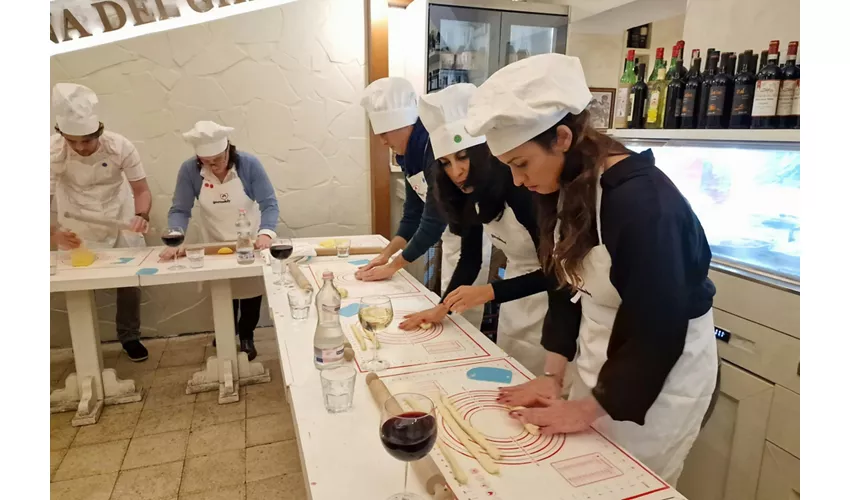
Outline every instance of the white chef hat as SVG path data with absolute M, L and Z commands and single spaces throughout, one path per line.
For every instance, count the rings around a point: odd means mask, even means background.
M 485 142 L 485 136 L 472 136 L 464 129 L 469 101 L 476 88 L 472 83 L 459 83 L 447 87 L 438 92 L 422 96 L 419 103 L 419 113 L 423 124 L 429 133 L 435 158 L 439 158 Z
M 466 128 L 471 135 L 484 135 L 493 154 L 498 156 L 519 146 L 555 125 L 567 115 L 581 113 L 591 101 L 592 97 L 587 85 L 580 61 L 577 57 L 550 53 L 535 56 L 513 63 L 497 71 L 478 88 L 470 100 Z
M 193 129 L 183 134 L 183 138 L 194 147 L 196 155 L 200 157 L 209 157 L 217 155 L 223 152 L 227 147 L 230 134 L 234 129 L 231 127 L 223 126 L 211 121 L 198 121 L 195 125 Z
M 99 130 L 100 124 L 98 117 L 94 112 L 94 108 L 98 101 L 97 95 L 90 89 L 81 85 L 66 83 L 59 83 L 54 86 L 52 97 L 53 110 L 56 117 L 57 126 L 62 133 L 74 136 L 84 136 L 92 134 Z
M 388 77 L 376 80 L 365 88 L 361 101 L 361 105 L 368 113 L 374 133 L 380 134 L 414 124 L 418 119 L 417 97 L 411 83 L 405 79 L 396 77 Z

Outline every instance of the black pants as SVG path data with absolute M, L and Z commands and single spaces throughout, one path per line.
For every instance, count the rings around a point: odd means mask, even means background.
M 233 299 L 233 306 L 235 329 L 241 340 L 253 340 L 254 336 L 254 331 L 259 321 L 261 312 L 262 300 L 262 296 L 245 299 Z
M 115 321 L 118 340 L 123 344 L 132 341 L 136 341 L 140 339 L 140 317 L 141 287 L 129 287 L 116 289 L 116 312 Z

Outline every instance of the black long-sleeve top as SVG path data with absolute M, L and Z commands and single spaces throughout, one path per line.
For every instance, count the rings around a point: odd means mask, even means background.
M 478 222 L 465 224 L 461 237 L 460 258 L 446 290 L 443 295 L 443 299 L 459 286 L 472 285 L 481 269 L 482 263 L 483 223 Z M 492 283 L 495 298 L 495 302 L 501 303 L 532 295 L 546 290 L 547 281 L 542 269 L 533 272 L 505 280 Z M 512 209 L 518 221 L 529 233 L 534 243 L 535 252 L 539 245 L 539 232 L 532 199 L 530 192 L 524 188 L 514 186 L 509 177 L 503 179 L 510 184 L 505 191 L 505 204 Z
M 652 150 L 633 154 L 609 168 L 601 177 L 602 194 L 601 209 L 602 239 L 611 257 L 610 280 L 620 296 L 621 302 L 616 314 L 607 351 L 608 360 L 602 366 L 593 395 L 613 420 L 630 421 L 643 425 L 646 414 L 660 393 L 668 375 L 683 352 L 689 320 L 702 316 L 711 309 L 715 288 L 708 276 L 711 252 L 700 222 L 683 196 L 668 177 L 656 167 Z M 561 332 L 544 329 L 543 345 L 572 359 L 575 355 L 581 307 L 569 301 L 569 292 L 550 302 L 551 323 L 558 329 L 569 327 Z

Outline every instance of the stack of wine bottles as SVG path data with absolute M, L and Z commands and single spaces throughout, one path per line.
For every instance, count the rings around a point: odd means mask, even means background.
M 692 51 L 689 70 L 684 67 L 684 40 L 674 45 L 669 67 L 664 59 L 664 48 L 657 49 L 654 67 L 647 80 L 645 63 L 635 66 L 635 52 L 629 50 L 615 100 L 614 128 L 680 129 L 746 129 L 799 128 L 800 116 L 800 70 L 797 61 L 798 41 L 789 42 L 785 64 L 779 65 L 779 40 L 770 41 L 769 49 L 761 52 L 760 60 L 751 49 L 738 54 L 731 52 L 721 53 L 713 48 L 707 50 L 705 70 L 701 72 L 702 60 L 699 48 Z

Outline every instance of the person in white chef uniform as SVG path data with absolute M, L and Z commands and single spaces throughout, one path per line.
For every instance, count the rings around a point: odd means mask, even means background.
M 410 315 L 399 325 L 402 330 L 415 329 L 422 323 L 438 323 L 450 312 L 461 312 L 490 301 L 501 303 L 496 343 L 536 375 L 543 375 L 546 352 L 541 345 L 542 328 L 548 308 L 546 290 L 547 282 L 538 260 L 537 249 L 539 234 L 530 191 L 513 184 L 510 169 L 491 155 L 483 136 L 470 136 L 464 128 L 469 100 L 476 88 L 470 83 L 460 83 L 421 97 L 419 104 L 420 118 L 428 131 L 439 168 L 435 170 L 435 192 L 438 203 L 454 233 L 461 235 L 460 259 L 441 303 L 431 309 Z M 471 286 L 481 266 L 481 249 L 483 233 L 507 258 L 505 279 L 488 284 Z
M 558 377 L 544 377 L 510 388 L 501 388 L 499 401 L 506 405 L 529 407 L 510 412 L 521 421 L 539 425 L 542 434 L 582 432 L 592 424 L 639 459 L 668 483 L 675 485 L 712 400 L 718 369 L 712 310 L 715 288 L 708 276 L 711 252 L 700 222 L 678 190 L 656 165 L 651 149 L 638 154 L 593 128 L 586 108 L 591 99 L 579 58 L 558 54 L 537 55 L 502 68 L 478 88 L 471 99 L 465 128 L 472 135 L 484 135 L 493 154 L 510 166 L 515 183 L 535 192 L 541 231 L 541 258 L 544 271 L 575 296 L 556 307 L 560 312 L 580 319 L 558 332 L 564 355 L 561 371 L 573 357 L 578 377 L 573 382 L 568 400 L 559 399 Z
M 50 191 L 52 212 L 51 239 L 61 249 L 74 249 L 82 244 L 91 249 L 145 247 L 143 234 L 147 231 L 152 198 L 138 151 L 128 139 L 105 128 L 94 111 L 99 99 L 91 89 L 77 84 L 59 83 L 53 88 L 52 103 L 56 121 L 56 134 L 51 137 Z M 129 287 L 116 290 L 116 329 L 118 338 L 129 358 L 137 363 L 148 358 L 147 350 L 140 341 L 140 316 L 141 288 Z M 123 221 L 129 225 L 130 230 L 122 230 L 106 225 L 92 224 L 65 217 L 66 212 L 74 215 Z
M 417 97 L 412 85 L 404 78 L 391 77 L 379 79 L 367 86 L 360 103 L 368 113 L 373 133 L 378 136 L 384 146 L 390 147 L 403 171 L 407 182 L 403 212 L 396 235 L 378 256 L 356 273 L 357 278 L 366 281 L 374 281 L 388 279 L 396 272 L 426 253 L 435 244 L 442 238 L 441 291 L 447 289 L 460 255 L 460 238 L 447 229 L 430 188 L 435 159 L 427 131 L 418 116 Z M 481 286 L 487 282 L 490 259 L 490 242 L 485 240 L 482 246 L 483 259 L 474 283 Z M 483 304 L 464 311 L 463 316 L 476 327 L 480 326 L 483 315 Z M 402 254 L 392 258 L 400 249 Z
M 183 163 L 180 168 L 168 218 L 168 226 L 187 229 L 194 204 L 198 202 L 202 237 L 205 242 L 231 242 L 236 240 L 236 224 L 240 209 L 247 211 L 252 229 L 259 228 L 254 245 L 258 250 L 268 248 L 276 237 L 279 209 L 274 189 L 260 161 L 253 155 L 236 149 L 228 140 L 233 129 L 210 121 L 198 121 L 193 128 L 182 136 L 194 147 L 196 155 Z M 254 340 L 254 331 L 259 321 L 264 289 L 262 278 L 232 279 L 234 321 L 240 340 L 240 348 L 252 361 L 257 355 Z M 182 248 L 167 248 L 159 254 L 163 261 L 185 252 Z

